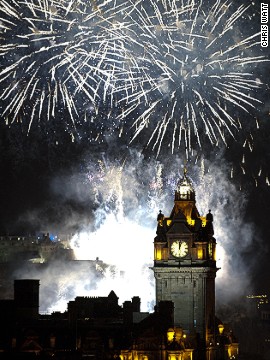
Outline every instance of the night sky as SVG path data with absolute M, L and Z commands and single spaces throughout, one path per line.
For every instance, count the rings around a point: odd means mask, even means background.
M 110 105 L 111 97 L 107 95 L 97 102 L 98 112 L 84 91 L 73 93 L 76 81 L 69 87 L 69 97 L 73 99 L 79 114 L 73 120 L 61 96 L 54 116 L 48 116 L 49 81 L 52 89 L 55 84 L 47 63 L 38 69 L 37 96 L 25 95 L 25 104 L 14 117 L 14 111 L 6 112 L 7 105 L 22 91 L 33 75 L 28 63 L 21 62 L 16 72 L 10 71 L 9 76 L 5 78 L 5 69 L 12 63 L 44 46 L 31 43 L 26 49 L 18 47 L 6 52 L 2 48 L 0 66 L 0 87 L 5 95 L 0 97 L 0 111 L 2 115 L 0 126 L 0 235 L 15 234 L 33 234 L 41 231 L 75 233 L 86 227 L 93 231 L 101 225 L 97 221 L 98 210 L 102 209 L 104 214 L 118 211 L 119 190 L 123 192 L 122 201 L 124 216 L 142 221 L 155 230 L 157 209 L 169 212 L 172 208 L 174 185 L 183 172 L 183 165 L 187 163 L 188 174 L 200 190 L 205 173 L 205 182 L 211 176 L 209 201 L 202 210 L 207 211 L 210 207 L 215 218 L 215 205 L 224 210 L 224 233 L 233 240 L 225 244 L 227 253 L 239 252 L 228 260 L 232 267 L 232 274 L 246 275 L 251 281 L 247 291 L 269 292 L 270 265 L 269 261 L 270 243 L 269 217 L 270 209 L 270 161 L 269 144 L 270 136 L 269 63 L 252 63 L 239 72 L 249 71 L 252 77 L 262 81 L 261 87 L 248 94 L 262 101 L 249 108 L 249 114 L 230 102 L 226 109 L 231 116 L 239 119 L 242 125 L 232 131 L 235 139 L 223 128 L 227 144 L 220 139 L 217 144 L 211 144 L 202 123 L 197 121 L 201 142 L 199 147 L 194 127 L 190 136 L 193 150 L 187 149 L 184 142 L 172 152 L 173 122 L 168 125 L 159 151 L 157 146 L 152 149 L 156 139 L 147 144 L 159 121 L 168 112 L 172 112 L 173 105 L 169 88 L 162 88 L 162 104 L 155 108 L 147 126 L 131 143 L 136 115 L 133 111 L 123 120 L 119 114 L 130 105 Z M 260 30 L 259 4 L 250 6 L 250 17 L 243 15 L 235 27 L 236 36 L 247 36 Z M 189 98 L 192 86 L 214 103 L 215 99 L 212 90 L 201 87 L 209 74 L 202 74 L 199 79 L 204 81 L 198 85 L 191 79 L 183 98 L 176 92 L 178 110 L 180 114 L 184 112 L 182 105 L 189 101 L 201 111 L 200 104 Z M 2 13 L 1 18 L 11 19 L 17 27 L 15 36 L 10 30 L 3 30 L 0 41 L 1 46 L 8 44 L 23 44 L 17 34 L 26 34 L 31 27 L 23 18 L 19 20 Z M 137 117 L 154 103 L 158 94 L 155 90 L 146 103 L 140 98 L 143 107 L 136 107 Z M 28 55 L 30 61 L 44 62 L 59 51 L 57 47 L 46 51 L 45 61 L 41 55 Z M 263 49 L 256 45 L 244 56 L 269 56 L 269 48 Z M 44 112 L 31 115 L 36 103 L 40 104 L 42 90 L 45 90 Z M 120 190 L 113 182 L 113 171 L 123 171 Z M 155 79 L 154 70 L 146 60 L 142 66 L 148 66 L 149 76 Z M 95 43 L 91 48 L 85 45 L 81 46 L 84 52 L 97 51 Z M 162 188 L 158 182 L 157 168 L 162 167 Z M 66 74 L 60 72 L 55 75 L 63 80 L 67 82 Z M 58 24 L 56 20 L 56 33 L 64 34 L 67 29 L 57 28 Z M 73 51 L 74 61 L 85 60 Z M 12 76 L 16 89 L 9 92 Z M 116 95 L 118 103 L 124 92 L 119 90 Z M 97 78 L 91 78 L 94 87 L 98 87 Z M 230 44 L 223 41 L 222 45 L 224 51 Z M 244 51 L 242 46 L 237 52 L 243 56 Z M 78 68 L 85 74 L 87 70 L 83 66 Z M 59 56 L 55 61 L 63 61 L 63 55 Z M 71 41 L 66 34 L 62 41 Z M 149 198 L 154 202 L 154 206 L 149 206 Z M 211 117 L 206 105 L 206 116 Z M 107 180 L 107 174 L 112 174 L 111 180 Z M 30 37 L 24 41 L 30 44 Z M 44 26 L 44 31 L 48 31 L 49 27 Z M 94 61 L 92 66 L 100 66 Z M 248 240 L 244 237 L 248 231 Z

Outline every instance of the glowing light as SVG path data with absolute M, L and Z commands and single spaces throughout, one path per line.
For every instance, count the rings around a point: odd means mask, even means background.
M 218 326 L 219 334 L 222 335 L 224 330 L 224 325 L 223 324 L 219 324 Z
M 154 229 L 146 228 L 130 220 L 126 219 L 118 220 L 116 215 L 110 214 L 106 219 L 99 229 L 92 233 L 88 232 L 81 232 L 75 235 L 71 242 L 75 252 L 76 258 L 80 260 L 86 260 L 98 258 L 116 268 L 112 276 L 109 270 L 105 275 L 105 278 L 99 282 L 96 290 L 91 290 L 91 295 L 106 295 L 113 289 L 119 297 L 120 303 L 135 295 L 142 297 L 142 307 L 145 311 L 150 308 L 154 295 L 154 290 L 151 285 L 153 274 L 149 268 L 152 264 L 153 260 L 153 239 Z

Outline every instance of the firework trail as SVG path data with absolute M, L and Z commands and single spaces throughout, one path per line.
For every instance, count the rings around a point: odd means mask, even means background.
M 252 4 L 235 7 L 232 2 L 217 0 L 213 3 L 190 0 L 124 0 L 91 1 L 81 0 L 38 0 L 12 1 L 0 0 L 1 31 L 2 35 L 0 81 L 3 90 L 0 97 L 3 104 L 2 113 L 8 123 L 27 118 L 30 128 L 34 119 L 69 118 L 75 128 L 77 122 L 88 121 L 91 117 L 94 127 L 101 107 L 105 108 L 106 115 L 102 120 L 119 129 L 119 136 L 123 135 L 123 129 L 133 128 L 131 140 L 141 139 L 142 134 L 152 131 L 147 143 L 159 154 L 164 143 L 168 143 L 172 153 L 183 144 L 187 154 L 196 146 L 202 147 L 205 140 L 211 144 L 225 143 L 228 135 L 232 136 L 241 128 L 240 117 L 251 116 L 261 102 L 256 93 L 263 83 L 253 75 L 254 67 L 268 59 L 258 54 L 259 42 L 259 33 L 244 35 L 241 31 L 242 20 L 251 21 Z M 125 134 L 131 135 L 128 129 Z

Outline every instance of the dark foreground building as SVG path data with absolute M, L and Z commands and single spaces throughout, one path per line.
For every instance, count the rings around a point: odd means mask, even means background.
M 213 217 L 210 211 L 206 217 L 200 216 L 196 207 L 194 190 L 185 173 L 177 186 L 173 208 L 170 216 L 166 217 L 160 212 L 157 219 L 157 235 L 154 240 L 154 264 L 153 269 L 156 281 L 156 307 L 153 313 L 141 313 L 140 308 L 140 298 L 134 296 L 131 301 L 126 301 L 121 307 L 118 303 L 118 297 L 112 290 L 107 297 L 76 297 L 74 301 L 68 302 L 68 310 L 64 313 L 55 313 L 48 315 L 39 315 L 39 280 L 14 280 L 14 300 L 0 300 L 0 358 L 13 359 L 43 358 L 48 359 L 79 359 L 83 358 L 94 359 L 151 360 L 226 360 L 238 358 L 238 344 L 234 339 L 232 332 L 215 317 L 215 286 L 216 266 L 215 251 L 216 241 L 213 235 Z

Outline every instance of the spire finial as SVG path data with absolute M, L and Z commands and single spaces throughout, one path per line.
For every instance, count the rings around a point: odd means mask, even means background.
M 187 160 L 185 160 L 184 167 L 184 177 L 186 177 L 187 171 Z

